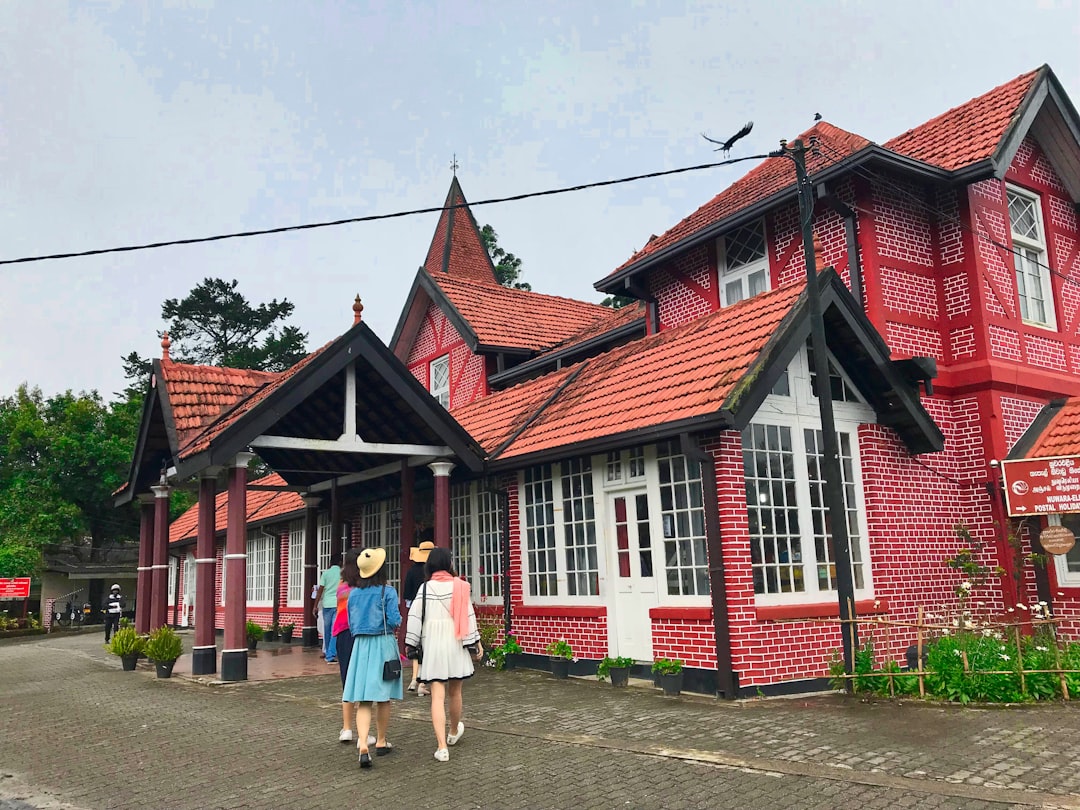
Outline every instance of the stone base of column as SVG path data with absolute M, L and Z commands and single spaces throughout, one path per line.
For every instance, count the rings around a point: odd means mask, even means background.
M 222 653 L 221 674 L 221 679 L 225 681 L 243 681 L 247 680 L 247 669 L 248 659 L 247 650 L 241 651 L 225 651 Z
M 216 647 L 206 647 L 202 648 L 194 648 L 192 652 L 192 675 L 204 675 L 216 673 L 217 669 L 216 655 L 217 655 Z
M 317 627 L 304 627 L 302 633 L 302 641 L 304 647 L 319 647 L 321 643 L 318 635 L 318 631 Z

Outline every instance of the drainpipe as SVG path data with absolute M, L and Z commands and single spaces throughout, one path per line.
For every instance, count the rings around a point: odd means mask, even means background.
M 736 677 L 732 667 L 730 632 L 726 594 L 726 582 L 716 484 L 716 468 L 714 456 L 702 449 L 690 434 L 680 434 L 681 453 L 689 459 L 698 463 L 702 486 L 707 551 L 709 567 L 710 587 L 717 667 L 717 694 L 726 699 L 735 699 L 737 690 Z

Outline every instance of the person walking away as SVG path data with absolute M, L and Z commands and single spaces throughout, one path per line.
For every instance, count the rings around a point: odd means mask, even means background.
M 406 608 L 410 610 L 420 587 L 425 579 L 425 564 L 431 551 L 436 547 L 432 541 L 423 541 L 418 546 L 414 546 L 410 551 L 410 558 L 413 563 L 406 575 L 403 587 L 403 596 Z M 419 661 L 412 658 L 412 679 L 408 687 L 408 691 L 416 691 L 418 695 L 422 697 L 430 694 L 423 685 L 418 685 Z
M 109 643 L 113 632 L 119 629 L 120 619 L 123 611 L 126 606 L 126 600 L 122 594 L 120 584 L 113 584 L 110 589 L 110 593 L 106 600 L 105 613 L 105 642 Z
M 348 597 L 354 583 L 358 583 L 360 578 L 357 563 L 360 549 L 352 549 L 344 555 L 341 577 L 336 593 L 337 604 L 334 622 L 330 631 L 333 636 L 341 680 L 343 690 L 351 658 L 353 640 L 348 621 Z M 355 704 L 342 700 L 342 728 L 339 734 L 339 742 L 347 743 L 357 740 L 353 727 L 355 723 Z M 375 744 L 376 738 L 369 734 L 367 740 L 369 746 Z
M 341 578 L 341 567 L 335 563 L 321 573 L 312 617 L 318 620 L 321 611 L 324 626 L 323 633 L 323 655 L 327 662 L 331 663 L 336 661 L 336 648 L 332 631 L 337 609 L 336 591 Z
M 343 702 L 355 704 L 360 767 L 365 769 L 373 767 L 368 738 L 374 706 L 376 729 L 375 755 L 380 756 L 392 753 L 394 747 L 387 740 L 391 700 L 401 700 L 403 695 L 398 647 L 394 633 L 401 623 L 397 591 L 386 584 L 385 548 L 365 548 L 357 555 L 357 579 L 347 582 L 351 587 L 347 604 L 349 629 L 353 637 L 353 645 L 342 697 Z M 397 665 L 396 677 L 385 679 L 387 662 Z
M 482 652 L 469 583 L 455 575 L 449 550 L 436 548 L 430 552 L 426 565 L 427 580 L 420 588 L 415 601 L 421 602 L 421 610 L 409 612 L 406 639 L 406 654 L 411 657 L 422 649 L 418 681 L 428 684 L 431 691 L 431 716 L 438 747 L 434 754 L 436 761 L 445 762 L 449 760 L 448 746 L 454 746 L 464 734 L 462 689 L 464 680 L 474 675 L 473 658 L 478 658 Z M 447 734 L 447 708 L 444 701 L 449 703 L 449 717 L 451 732 Z

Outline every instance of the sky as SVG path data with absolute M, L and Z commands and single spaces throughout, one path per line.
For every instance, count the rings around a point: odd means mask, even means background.
M 471 2 L 280 2 L 4 0 L 0 13 L 0 260 L 440 206 L 451 182 L 451 159 L 469 202 L 706 163 L 718 158 L 700 133 L 722 140 L 753 119 L 753 133 L 735 147 L 732 157 L 766 152 L 812 126 L 814 114 L 879 143 L 1020 74 L 1048 62 L 1077 106 L 1080 100 L 1080 0 L 856 2 L 852 0 L 688 2 Z M 0 266 L 0 398 L 25 382 L 46 392 L 98 390 L 107 400 L 126 385 L 120 358 L 132 351 L 160 357 L 161 303 L 184 295 L 208 276 L 235 280 L 251 302 L 288 299 L 312 350 L 350 328 L 354 295 L 363 298 L 365 323 L 388 342 L 439 217 L 435 213 L 303 232 L 103 256 Z M 474 208 L 478 223 L 493 225 L 503 247 L 523 259 L 522 277 L 535 291 L 600 302 L 593 284 L 752 167 L 745 163 L 619 186 Z

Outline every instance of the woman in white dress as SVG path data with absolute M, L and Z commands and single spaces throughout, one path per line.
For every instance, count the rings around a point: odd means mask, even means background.
M 429 686 L 431 693 L 431 715 L 438 746 L 434 756 L 437 761 L 446 762 L 449 758 L 448 747 L 456 744 L 465 732 L 462 717 L 462 682 L 474 674 L 473 658 L 482 654 L 469 583 L 455 575 L 449 550 L 435 547 L 428 557 L 426 564 L 427 581 L 420 587 L 409 613 L 405 643 L 407 655 L 414 656 L 419 650 L 420 662 L 418 681 Z M 447 710 L 444 704 L 448 697 L 451 734 L 447 734 Z

